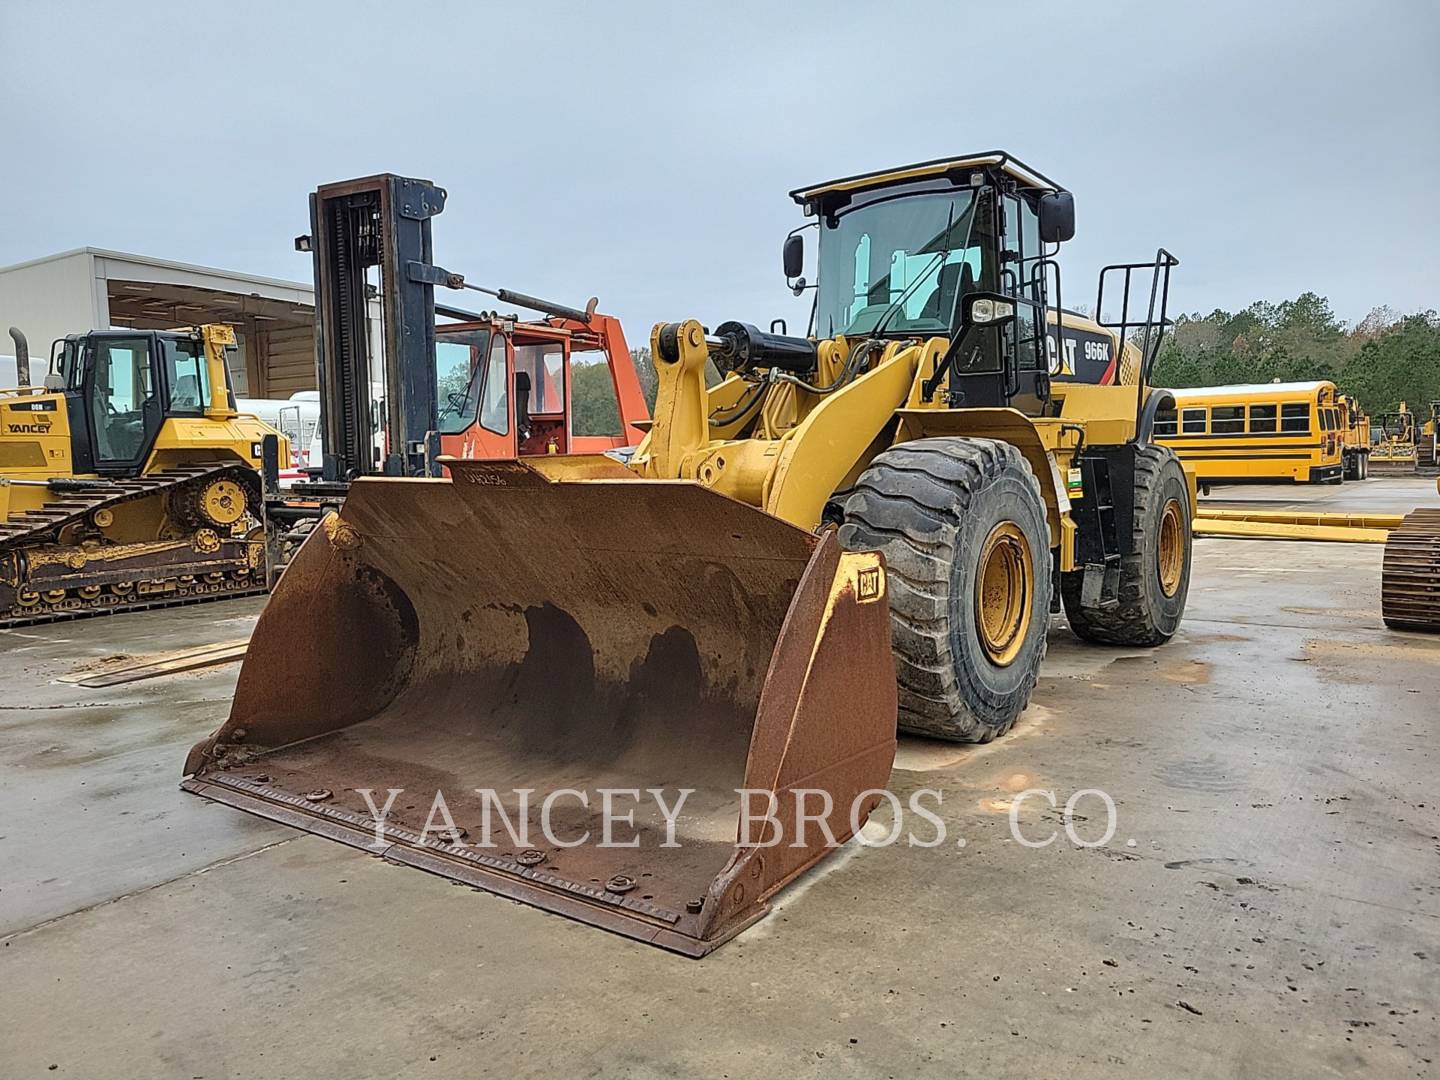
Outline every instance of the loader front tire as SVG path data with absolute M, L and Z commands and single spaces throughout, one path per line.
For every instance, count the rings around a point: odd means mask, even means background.
M 1162 645 L 1176 633 L 1184 612 L 1191 569 L 1192 539 L 1189 494 L 1184 472 L 1173 450 L 1167 447 L 1152 445 L 1137 448 L 1134 472 L 1133 554 L 1122 556 L 1117 603 L 1107 607 L 1085 605 L 1082 601 L 1083 569 L 1061 574 L 1061 597 L 1070 627 L 1080 639 L 1101 644 L 1147 647 Z
M 899 727 L 904 730 L 953 741 L 988 742 L 1007 731 L 1027 705 L 1045 652 L 1052 584 L 1052 565 L 1045 505 L 1039 484 L 1025 459 L 1014 446 L 997 440 L 944 437 L 905 442 L 877 456 L 845 500 L 839 539 L 848 550 L 878 550 L 884 555 L 888 572 L 892 638 L 899 689 Z

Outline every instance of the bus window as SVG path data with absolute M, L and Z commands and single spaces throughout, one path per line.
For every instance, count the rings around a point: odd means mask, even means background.
M 1328 431 L 1335 430 L 1338 426 L 1335 408 L 1325 408 L 1320 411 L 1322 429 Z
M 1186 434 L 1203 434 L 1206 430 L 1206 410 L 1202 406 L 1192 408 L 1185 408 L 1182 412 L 1182 432 Z
M 1253 405 L 1249 407 L 1249 432 L 1260 434 L 1276 433 L 1277 429 L 1277 406 L 1273 404 Z
M 1244 406 L 1214 406 L 1211 411 L 1211 432 L 1215 434 L 1228 433 L 1243 433 L 1245 425 Z
M 1310 430 L 1310 405 L 1306 403 L 1294 403 L 1281 405 L 1281 431 L 1285 433 L 1298 434 L 1308 434 Z
M 1177 414 L 1175 409 L 1161 409 L 1157 410 L 1153 428 L 1153 435 L 1157 437 L 1174 436 L 1177 432 Z

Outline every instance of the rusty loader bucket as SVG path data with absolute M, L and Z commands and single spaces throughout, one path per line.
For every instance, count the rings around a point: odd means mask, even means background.
M 338 515 L 327 518 L 288 567 L 255 629 L 227 723 L 190 752 L 183 786 L 189 791 L 466 883 L 695 957 L 703 955 L 767 913 L 767 898 L 853 834 L 882 796 L 895 751 L 896 699 L 883 566 L 879 555 L 841 552 L 833 536 L 818 537 L 695 484 L 618 478 L 554 482 L 523 463 L 454 462 L 451 480 L 359 480 Z

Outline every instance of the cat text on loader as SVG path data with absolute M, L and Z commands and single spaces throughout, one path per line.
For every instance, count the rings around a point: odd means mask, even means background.
M 950 739 L 988 740 L 1013 724 L 1035 684 L 1052 603 L 1064 602 L 1076 631 L 1090 640 L 1154 646 L 1175 632 L 1186 597 L 1194 491 L 1172 454 L 1145 439 L 1161 395 L 1143 384 L 1161 330 L 1170 256 L 1156 259 L 1146 319 L 1105 325 L 1061 314 L 1054 250 L 1072 231 L 1069 193 L 1007 155 L 995 152 L 842 180 L 796 193 L 820 226 L 816 338 L 763 333 L 746 324 L 661 323 L 651 334 L 660 380 L 652 431 L 628 457 L 556 455 L 506 462 L 447 460 L 448 480 L 361 479 L 298 555 L 257 626 L 228 723 L 190 752 L 186 789 L 690 955 L 702 955 L 764 914 L 768 897 L 855 832 L 882 800 L 900 725 Z M 1071 340 L 1099 338 L 1096 372 L 1133 371 L 1132 386 L 1058 382 Z M 606 789 L 642 793 L 633 827 L 605 833 Z M 492 803 L 532 829 L 527 844 L 497 831 Z M 672 828 L 657 804 L 692 791 Z M 787 241 L 786 271 L 799 275 L 798 250 Z M 707 358 L 728 377 L 706 388 Z M 640 847 L 597 846 L 603 835 Z
M 181 331 L 103 330 L 56 340 L 44 385 L 0 390 L 0 627 L 265 591 L 265 532 L 262 522 L 260 471 L 271 439 L 276 460 L 289 452 L 283 435 L 256 418 L 239 414 L 234 407 L 223 350 L 236 344 L 232 326 L 216 325 Z

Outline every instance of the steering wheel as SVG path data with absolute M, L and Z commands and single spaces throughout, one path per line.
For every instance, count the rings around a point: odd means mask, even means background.
M 112 399 L 106 399 L 105 404 L 106 415 L 112 417 L 120 415 L 119 411 L 115 406 Z

